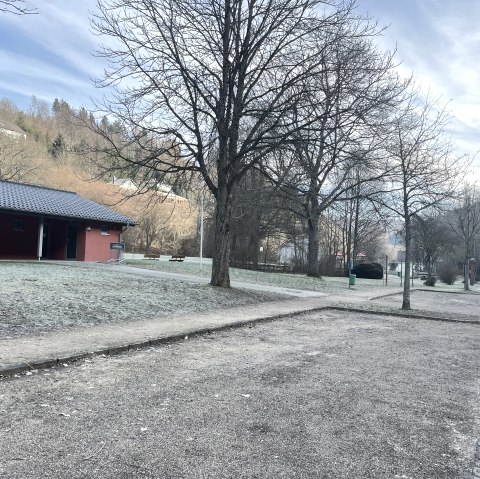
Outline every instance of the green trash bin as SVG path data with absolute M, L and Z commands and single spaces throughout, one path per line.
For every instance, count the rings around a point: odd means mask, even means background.
M 351 286 L 355 285 L 356 281 L 356 275 L 354 274 L 350 274 L 349 277 L 349 285 Z

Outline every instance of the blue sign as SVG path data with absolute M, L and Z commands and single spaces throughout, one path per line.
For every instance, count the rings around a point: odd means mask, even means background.
M 110 249 L 113 250 L 125 250 L 125 243 L 121 242 L 122 243 L 110 243 Z

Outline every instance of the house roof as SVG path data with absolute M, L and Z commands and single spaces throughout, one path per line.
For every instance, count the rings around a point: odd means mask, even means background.
M 95 220 L 126 225 L 136 225 L 135 221 L 109 208 L 69 191 L 58 190 L 34 185 L 4 181 L 0 181 L 0 210 L 4 210 L 41 215 L 80 219 Z

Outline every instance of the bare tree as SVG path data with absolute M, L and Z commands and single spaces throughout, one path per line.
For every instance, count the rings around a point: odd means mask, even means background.
M 354 17 L 354 2 L 337 0 L 208 0 L 194 2 L 190 0 L 98 0 L 99 14 L 92 20 L 97 33 L 114 38 L 113 46 L 105 46 L 100 53 L 112 65 L 100 85 L 115 87 L 117 93 L 113 100 L 103 106 L 109 114 L 121 120 L 127 132 L 127 140 L 120 144 L 102 131 L 106 141 L 111 140 L 106 155 L 116 160 L 108 166 L 141 168 L 147 178 L 153 171 L 174 174 L 186 170 L 199 171 L 216 200 L 215 233 L 211 285 L 226 287 L 230 286 L 229 271 L 231 222 L 236 189 L 240 179 L 266 155 L 285 141 L 302 126 L 291 121 L 291 115 L 304 93 L 304 87 L 318 70 L 325 45 L 317 41 L 318 33 L 330 30 Z M 132 147 L 136 147 L 139 155 L 131 156 Z
M 346 265 L 350 264 L 355 265 L 358 259 L 360 253 L 365 254 L 366 259 L 371 262 L 376 261 L 379 257 L 382 246 L 382 241 L 385 236 L 385 228 L 380 217 L 375 210 L 368 198 L 369 190 L 364 188 L 367 185 L 358 183 L 346 194 L 352 198 L 338 205 L 343 219 L 343 231 L 345 252 Z
M 319 222 L 321 214 L 334 203 L 346 199 L 349 191 L 361 184 L 382 178 L 386 166 L 377 155 L 381 144 L 378 132 L 388 117 L 388 112 L 401 100 L 409 81 L 401 80 L 395 72 L 395 64 L 392 53 L 383 54 L 377 51 L 371 38 L 379 33 L 375 24 L 360 22 L 355 24 L 351 23 L 338 25 L 336 42 L 327 42 L 330 48 L 324 50 L 320 59 L 320 67 L 314 79 L 306 90 L 293 121 L 299 123 L 289 154 L 280 156 L 270 175 L 283 185 L 284 193 L 297 201 L 297 213 L 305 218 L 308 224 L 309 239 L 308 246 L 308 276 L 319 276 Z M 303 114 L 313 119 L 309 124 L 303 127 Z M 286 171 L 286 175 L 278 177 L 278 171 Z
M 266 178 L 264 178 L 258 170 L 251 169 L 240 181 L 233 212 L 232 237 L 232 260 L 236 263 L 252 263 L 254 268 L 258 267 L 261 241 L 266 235 L 270 235 L 277 226 L 273 220 L 278 210 L 275 206 L 275 192 Z
M 28 6 L 24 0 L 0 0 L 0 12 L 5 13 L 10 13 L 18 15 L 34 14 L 38 13 L 36 8 L 32 8 Z
M 462 202 L 460 207 L 454 209 L 452 213 L 448 215 L 450 224 L 454 232 L 463 243 L 464 269 L 464 286 L 465 290 L 469 290 L 469 274 L 470 260 L 475 258 L 476 253 L 475 242 L 479 235 L 480 231 L 480 194 L 475 186 L 468 186 L 463 189 Z
M 428 97 L 422 97 L 418 94 L 413 96 L 399 113 L 392 125 L 389 139 L 384 142 L 393 169 L 386 183 L 387 189 L 376 196 L 377 202 L 403 221 L 405 248 L 405 276 L 402 309 L 410 310 L 410 286 L 412 249 L 413 219 L 424 211 L 439 207 L 442 203 L 456 195 L 459 183 L 463 177 L 466 165 L 465 158 L 454 156 L 453 147 L 445 133 L 450 118 L 445 107 L 439 106 L 439 102 Z
M 0 135 L 0 179 L 10 181 L 19 181 L 23 180 L 36 170 L 37 166 L 32 163 L 28 143 L 27 145 L 27 140 L 14 138 L 7 135 Z
M 143 216 L 141 223 L 142 240 L 141 244 L 142 244 L 144 248 L 146 253 L 150 253 L 153 243 L 157 240 L 161 230 L 164 226 L 160 220 L 159 212 L 153 209 Z
M 427 281 L 432 278 L 436 264 L 441 255 L 449 249 L 453 248 L 454 244 L 452 233 L 448 231 L 448 225 L 444 217 L 434 213 L 434 215 L 416 215 L 413 219 L 413 237 L 416 249 L 421 261 L 425 265 L 427 272 Z

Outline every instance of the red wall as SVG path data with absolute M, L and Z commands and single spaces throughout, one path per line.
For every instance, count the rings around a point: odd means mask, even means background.
M 79 252 L 80 250 L 80 245 L 84 240 L 85 246 L 83 258 L 78 258 L 79 260 L 88 261 L 106 262 L 111 259 L 117 259 L 119 256 L 119 251 L 117 250 L 110 251 L 110 243 L 115 242 L 120 242 L 121 234 L 121 226 L 109 224 L 109 234 L 107 235 L 101 234 L 101 223 L 92 223 L 87 225 L 92 229 L 84 231 L 84 237 L 81 241 L 79 237 Z
M 37 257 L 38 237 L 38 226 L 39 222 L 38 218 L 18 215 L 0 213 L 0 259 L 34 259 Z M 15 231 L 13 223 L 16 219 L 24 221 L 24 231 Z
M 37 255 L 39 224 L 39 218 L 12 214 L 0 213 L 0 259 L 36 259 Z M 122 225 L 108 224 L 109 230 L 109 235 L 101 234 L 101 226 L 107 223 L 75 221 L 78 227 L 77 246 L 77 261 L 90 261 L 105 262 L 119 257 L 119 250 L 110 251 L 110 242 L 120 242 Z M 48 254 L 47 259 L 60 260 L 66 260 L 67 228 L 68 220 L 45 218 L 44 224 L 49 226 L 47 250 L 43 253 Z M 14 231 L 13 219 L 19 219 L 23 221 L 24 231 Z

